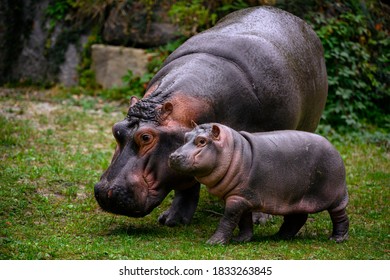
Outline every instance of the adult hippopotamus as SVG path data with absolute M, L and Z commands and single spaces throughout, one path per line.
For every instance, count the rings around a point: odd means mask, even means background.
M 295 130 L 314 131 L 318 124 L 327 98 L 327 78 L 322 46 L 319 39 L 309 25 L 300 19 L 282 10 L 269 7 L 257 7 L 237 11 L 225 17 L 212 28 L 189 39 L 168 57 L 159 71 L 150 82 L 145 94 L 141 100 L 132 96 L 127 117 L 113 126 L 112 131 L 117 142 L 117 146 L 110 165 L 95 186 L 95 197 L 102 209 L 113 213 L 135 217 L 145 216 L 161 203 L 170 191 L 174 190 L 175 194 L 171 207 L 160 216 L 159 223 L 171 226 L 182 223 L 186 224 L 190 222 L 198 202 L 200 185 L 193 177 L 180 174 L 168 167 L 168 156 L 183 143 L 184 133 L 191 130 L 191 120 L 197 123 L 216 122 L 225 124 L 237 129 L 251 132 L 290 129 Z
M 346 185 L 345 169 L 342 158 L 335 148 L 324 137 L 311 133 L 291 130 L 256 133 L 238 132 L 226 126 L 216 123 L 199 125 L 192 131 L 185 134 L 186 143 L 169 156 L 169 164 L 172 168 L 185 174 L 194 176 L 197 181 L 205 185 L 210 193 L 217 196 L 225 201 L 225 209 L 223 217 L 214 235 L 207 242 L 211 244 L 221 243 L 226 244 L 231 238 L 235 228 L 238 224 L 240 231 L 236 241 L 249 241 L 253 236 L 252 210 L 259 210 L 265 213 L 284 216 L 284 221 L 278 233 L 281 238 L 293 238 L 306 221 L 309 213 L 315 213 L 326 210 L 329 212 L 333 225 L 333 232 L 331 238 L 337 242 L 345 240 L 348 236 L 349 221 L 345 210 L 348 202 L 348 197 Z

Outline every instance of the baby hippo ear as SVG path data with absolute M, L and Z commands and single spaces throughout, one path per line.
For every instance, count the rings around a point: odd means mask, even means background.
M 194 122 L 196 121 L 191 120 L 191 127 L 192 129 L 196 127 L 198 125 Z
M 211 132 L 213 139 L 218 140 L 219 140 L 220 133 L 220 129 L 219 126 L 214 124 L 213 126 L 212 124 L 212 130 Z
M 130 99 L 130 107 L 133 107 L 139 100 L 136 96 L 132 96 Z

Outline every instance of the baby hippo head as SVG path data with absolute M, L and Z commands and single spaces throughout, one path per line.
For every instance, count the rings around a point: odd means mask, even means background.
M 221 125 L 213 124 L 202 124 L 204 125 L 197 126 L 191 131 L 185 134 L 185 144 L 172 153 L 169 158 L 169 166 L 176 171 L 189 175 L 197 177 L 201 177 L 208 176 L 214 170 L 218 163 L 222 149 L 221 134 Z

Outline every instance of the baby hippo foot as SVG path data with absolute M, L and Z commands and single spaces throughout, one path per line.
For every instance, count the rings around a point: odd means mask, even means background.
M 347 215 L 345 209 L 341 209 L 343 210 L 330 210 L 329 213 L 330 214 L 333 225 L 333 229 L 332 236 L 328 239 L 333 240 L 337 243 L 340 243 L 348 239 L 349 235 L 348 236 L 349 224 L 349 220 Z
M 252 212 L 248 209 L 250 209 L 249 204 L 246 199 L 239 196 L 231 196 L 226 199 L 225 208 L 224 214 L 215 233 L 207 242 L 209 244 L 227 244 L 230 240 L 232 238 L 234 229 L 238 226 L 240 231 L 239 238 L 244 240 L 249 237 L 248 232 L 252 232 L 253 225 L 252 222 Z
M 348 232 L 342 235 L 333 235 L 329 237 L 329 239 L 335 241 L 336 243 L 340 243 L 345 241 L 348 240 L 349 235 Z

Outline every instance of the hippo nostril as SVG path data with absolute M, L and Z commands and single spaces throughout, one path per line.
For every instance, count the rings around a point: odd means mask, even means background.
M 180 161 L 181 156 L 179 154 L 173 153 L 175 154 L 171 154 L 169 158 L 169 164 L 171 164 L 175 165 L 179 163 Z
M 95 184 L 94 189 L 94 194 L 96 199 L 97 199 L 98 201 L 101 196 L 101 190 L 99 182 L 98 184 Z
M 181 154 L 174 153 L 176 154 L 172 154 L 171 157 L 172 160 L 177 162 L 178 161 L 182 160 L 183 159 L 183 155 Z

